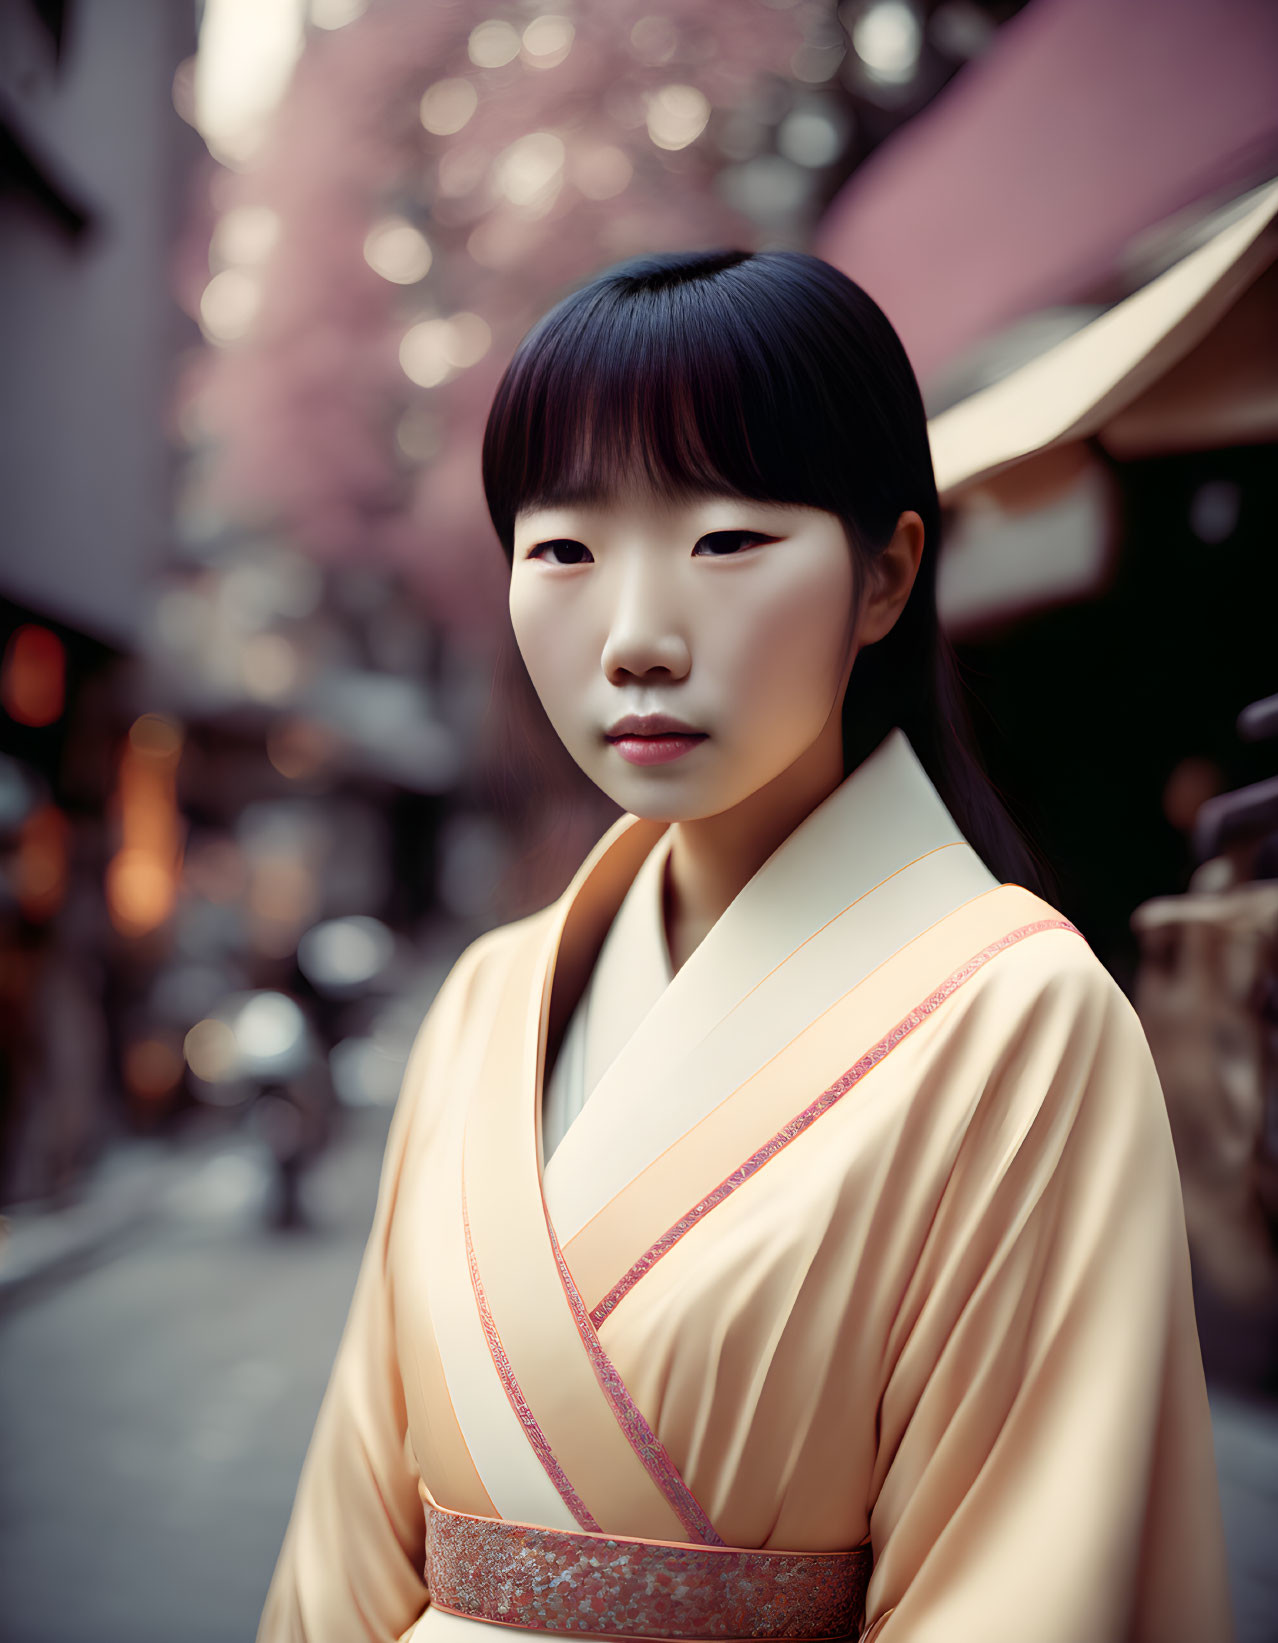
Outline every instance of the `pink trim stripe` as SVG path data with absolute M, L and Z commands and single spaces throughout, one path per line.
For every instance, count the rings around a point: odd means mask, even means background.
M 692 1538 L 711 1547 L 725 1544 L 684 1480 L 661 1441 L 649 1425 L 600 1342 L 582 1298 L 564 1258 L 548 1216 L 546 1224 L 565 1294 L 585 1349 L 601 1387 L 628 1442 Z
M 582 1529 L 601 1533 L 599 1524 L 582 1501 L 555 1456 L 545 1435 L 526 1400 L 510 1363 L 486 1300 L 474 1250 L 468 1217 L 463 1173 L 462 1194 L 462 1213 L 468 1265 L 480 1319 L 492 1359 L 509 1401 L 533 1449 L 554 1486 Z
M 911 1032 L 993 956 L 1027 936 L 1047 929 L 1064 929 L 1082 935 L 1069 920 L 1063 918 L 1038 920 L 1013 930 L 968 959 L 821 1094 L 662 1234 L 636 1261 L 589 1314 L 589 1322 L 597 1329 L 630 1290 L 695 1224 L 732 1193 L 838 1101 Z

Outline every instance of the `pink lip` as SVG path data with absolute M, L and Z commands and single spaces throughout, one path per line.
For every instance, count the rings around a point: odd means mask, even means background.
M 692 726 L 668 714 L 653 713 L 644 715 L 630 714 L 618 719 L 606 734 L 606 738 L 628 762 L 638 765 L 653 765 L 677 759 L 707 737 Z
M 610 738 L 611 743 L 628 762 L 638 765 L 651 765 L 668 762 L 678 758 L 706 739 L 704 735 L 688 735 L 664 734 L 653 736 L 626 735 L 616 738 Z

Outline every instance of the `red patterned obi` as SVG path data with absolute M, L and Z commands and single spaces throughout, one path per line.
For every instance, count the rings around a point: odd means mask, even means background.
M 432 1606 L 479 1621 L 591 1638 L 712 1639 L 826 1639 L 855 1637 L 860 1629 L 872 1560 L 870 1543 L 842 1552 L 773 1551 L 677 1543 L 550 1528 L 459 1513 L 427 1503 L 425 1574 Z

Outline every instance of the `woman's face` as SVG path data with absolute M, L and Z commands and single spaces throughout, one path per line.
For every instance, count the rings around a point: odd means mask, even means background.
M 646 492 L 629 492 L 622 501 L 524 512 L 516 520 L 509 604 L 516 641 L 547 715 L 569 752 L 592 781 L 627 812 L 657 820 L 680 821 L 720 814 L 779 777 L 823 735 L 835 736 L 856 647 L 853 553 L 838 517 L 812 508 L 710 498 L 673 504 Z M 693 738 L 654 734 L 663 727 L 639 724 L 640 737 L 618 736 L 619 720 L 665 715 L 693 733 Z

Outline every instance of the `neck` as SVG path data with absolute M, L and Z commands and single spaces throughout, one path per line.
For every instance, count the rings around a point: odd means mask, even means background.
M 673 823 L 664 897 L 666 933 L 672 967 L 677 972 L 746 883 L 790 834 L 844 779 L 841 726 L 836 715 L 813 745 L 790 766 L 740 804 L 712 816 Z

